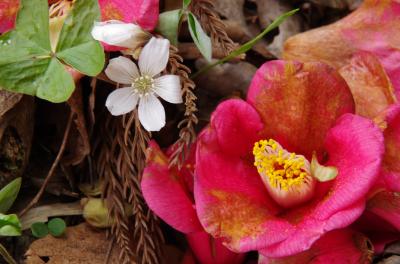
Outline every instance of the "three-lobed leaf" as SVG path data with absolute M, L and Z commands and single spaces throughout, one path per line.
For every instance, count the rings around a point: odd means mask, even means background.
M 7 90 L 36 96 L 52 102 L 62 102 L 67 100 L 73 92 L 75 86 L 72 78 L 66 69 L 66 64 L 85 74 L 93 76 L 99 73 L 104 65 L 104 53 L 100 44 L 91 37 L 90 32 L 93 22 L 99 18 L 100 13 L 97 0 L 84 0 L 76 1 L 73 8 L 64 22 L 57 48 L 55 53 L 51 50 L 49 32 L 49 25 L 48 2 L 44 0 L 21 0 L 21 6 L 17 17 L 15 30 L 0 36 L 0 86 Z

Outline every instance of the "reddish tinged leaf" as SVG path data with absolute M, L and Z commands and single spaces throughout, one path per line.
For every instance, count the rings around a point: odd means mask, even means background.
M 309 63 L 302 63 L 287 61 L 272 61 L 264 64 L 256 73 L 249 88 L 247 101 L 257 109 L 265 125 L 263 137 L 267 139 L 272 138 L 277 141 L 288 150 L 300 153 L 311 159 L 313 150 L 320 154 L 326 133 L 334 124 L 337 118 L 346 113 L 354 113 L 354 101 L 349 88 L 341 76 L 332 68 L 325 64 L 313 62 Z
M 204 231 L 189 234 L 187 234 L 186 237 L 190 246 L 193 251 L 195 255 L 197 260 L 201 263 L 205 263 L 216 264 L 221 263 L 238 264 L 243 263 L 244 258 L 246 254 L 238 254 L 227 249 L 222 243 L 222 239 L 215 239 L 210 235 Z
M 356 104 L 356 113 L 363 116 L 373 119 L 380 113 L 390 105 L 395 103 L 396 99 L 391 82 L 382 66 L 376 56 L 371 53 L 365 52 L 359 52 L 350 59 L 349 63 L 339 69 L 341 76 L 345 79 L 351 90 Z
M 301 253 L 287 257 L 281 258 L 268 258 L 261 255 L 260 256 L 258 264 L 314 264 L 337 263 L 351 263 L 364 264 L 371 263 L 373 255 L 373 252 L 370 241 L 363 234 L 347 229 L 341 229 L 339 230 L 331 231 L 323 236 L 313 244 L 311 248 Z
M 2 33 L 10 30 L 14 27 L 17 11 L 18 13 L 19 5 L 19 0 L 0 0 L 0 33 Z
M 78 85 L 72 95 L 67 102 L 71 110 L 74 114 L 74 121 L 75 125 L 74 129 L 70 132 L 74 136 L 71 136 L 68 145 L 68 155 L 63 156 L 63 163 L 67 165 L 76 165 L 83 161 L 83 160 L 90 152 L 90 145 L 89 138 L 86 126 L 86 123 L 83 106 L 82 90 L 80 86 Z M 75 71 L 71 71 L 71 75 L 75 77 L 78 73 Z
M 391 224 L 400 231 L 400 192 L 393 192 L 385 190 L 376 193 L 373 197 L 369 199 L 367 205 L 367 209 L 385 220 Z
M 304 62 L 309 61 L 322 61 L 331 65 L 338 69 L 348 63 L 353 54 L 357 51 L 369 51 L 378 57 L 389 77 L 395 89 L 397 97 L 400 95 L 400 33 L 400 2 L 393 0 L 365 0 L 363 4 L 358 9 L 348 16 L 335 23 L 297 35 L 287 40 L 285 44 L 283 58 L 297 60 Z

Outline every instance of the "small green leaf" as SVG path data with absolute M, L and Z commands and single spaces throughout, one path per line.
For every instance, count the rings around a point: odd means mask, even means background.
M 52 218 L 48 223 L 48 228 L 49 232 L 52 236 L 57 237 L 61 236 L 65 231 L 66 227 L 66 224 L 64 220 L 60 218 Z
M 0 190 L 0 213 L 4 214 L 5 213 L 9 210 L 17 197 L 18 194 L 20 189 L 21 183 L 21 179 L 20 177 L 13 180 Z
M 296 13 L 299 9 L 295 9 L 283 14 L 276 19 L 262 32 L 254 38 L 241 46 L 237 49 L 232 52 L 227 56 L 213 63 L 206 66 L 191 76 L 192 79 L 196 78 L 196 77 L 212 68 L 216 66 L 224 63 L 248 51 L 249 50 L 260 40 L 268 33 L 277 27 L 289 17 Z
M 101 72 L 104 66 L 105 61 L 105 57 L 103 49 L 100 43 L 91 37 L 91 30 L 93 26 L 93 21 L 100 21 L 100 10 L 97 0 L 86 0 L 84 1 L 75 1 L 72 9 L 65 20 L 60 35 L 59 41 L 56 50 L 57 57 L 74 68 L 83 73 L 90 76 L 94 76 Z
M 15 214 L 3 215 L 5 214 L 0 214 L 0 236 L 20 236 L 21 234 L 21 225 L 17 215 Z
M 38 238 L 42 238 L 48 235 L 49 231 L 47 225 L 45 223 L 41 222 L 36 222 L 31 225 L 31 229 L 32 235 Z
M 191 0 L 183 0 L 183 8 L 186 9 L 187 9 L 191 2 Z
M 324 182 L 329 181 L 335 179 L 338 174 L 338 170 L 336 167 L 332 166 L 324 166 L 320 164 L 319 163 L 316 155 L 314 151 L 312 158 L 311 165 L 311 175 L 320 182 Z
M 194 42 L 203 56 L 205 57 L 207 61 L 211 61 L 212 57 L 212 47 L 211 40 L 204 31 L 196 18 L 193 14 L 189 12 L 188 15 L 188 24 L 190 33 Z
M 98 74 L 104 66 L 104 53 L 100 44 L 92 38 L 90 32 L 94 21 L 99 19 L 100 13 L 97 0 L 75 1 L 72 9 L 64 22 L 55 54 L 50 49 L 48 0 L 21 0 L 16 22 L 16 26 L 14 30 L 0 36 L 0 87 L 12 91 L 36 96 L 55 103 L 66 101 L 73 92 L 75 85 L 64 64 L 68 64 L 83 73 L 92 76 Z
M 171 44 L 175 45 L 176 46 L 178 42 L 178 36 L 177 38 L 180 20 L 182 15 L 182 11 L 179 9 L 175 10 L 173 10 L 164 12 L 160 14 L 158 24 L 156 30 L 168 39 L 170 40 Z

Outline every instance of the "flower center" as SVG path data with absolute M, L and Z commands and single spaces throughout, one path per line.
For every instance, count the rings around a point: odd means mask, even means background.
M 138 92 L 140 96 L 149 94 L 150 93 L 151 93 L 154 88 L 154 79 L 151 77 L 147 75 L 146 75 L 136 78 L 132 84 L 132 86 L 135 90 L 135 92 Z
M 272 198 L 280 205 L 286 207 L 290 207 L 304 202 L 310 199 L 314 193 L 315 181 L 314 177 L 312 177 L 310 169 L 310 163 L 304 156 L 289 152 L 282 147 L 279 143 L 272 139 L 267 140 L 260 140 L 254 144 L 253 153 L 255 160 L 254 164 Z

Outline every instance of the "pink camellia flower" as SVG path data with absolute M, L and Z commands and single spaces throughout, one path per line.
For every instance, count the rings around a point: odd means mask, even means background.
M 382 131 L 371 120 L 354 114 L 355 106 L 352 94 L 346 83 L 334 69 L 322 63 L 301 63 L 289 61 L 273 61 L 265 64 L 257 71 L 248 91 L 247 101 L 233 99 L 221 103 L 213 114 L 209 126 L 198 137 L 194 191 L 197 211 L 200 221 L 205 230 L 216 238 L 221 238 L 230 249 L 239 252 L 257 250 L 268 259 L 289 256 L 309 250 L 317 239 L 330 239 L 329 231 L 344 228 L 353 223 L 364 211 L 368 193 L 374 185 L 380 172 L 384 147 Z
M 400 96 L 400 54 L 400 33 L 400 2 L 397 0 L 364 0 L 363 4 L 355 11 L 346 17 L 332 24 L 302 33 L 289 38 L 285 44 L 283 56 L 286 59 L 295 60 L 303 62 L 310 61 L 322 61 L 338 69 L 347 64 L 349 59 L 358 51 L 366 51 L 372 53 L 379 59 L 393 84 L 397 96 Z
M 328 232 L 313 244 L 310 249 L 300 253 L 286 257 L 280 258 L 269 258 L 261 255 L 259 263 L 265 264 L 269 263 L 280 264 L 290 263 L 292 264 L 315 263 L 371 263 L 371 259 L 374 253 L 381 253 L 385 245 L 399 239 L 400 235 L 400 166 L 400 105 L 393 105 L 386 110 L 381 121 L 384 131 L 385 144 L 386 148 L 382 164 L 380 176 L 368 195 L 368 200 L 366 205 L 366 209 L 361 217 L 352 225 L 352 229 L 348 228 Z M 370 243 L 370 240 L 373 244 L 373 252 Z M 361 232 L 353 231 L 357 230 Z
M 141 185 L 144 197 L 149 206 L 158 216 L 175 229 L 185 234 L 189 244 L 198 261 L 205 264 L 218 263 L 222 264 L 225 263 L 241 263 L 244 258 L 244 254 L 237 254 L 229 250 L 222 244 L 220 239 L 214 239 L 204 231 L 197 217 L 193 195 L 193 179 L 194 161 L 195 145 L 191 148 L 191 152 L 185 164 L 180 170 L 176 167 L 168 168 L 168 158 L 172 154 L 173 148 L 169 148 L 166 154 L 162 152 L 156 143 L 151 141 L 147 153 L 147 165 L 144 171 Z M 190 253 L 183 262 L 190 263 Z

